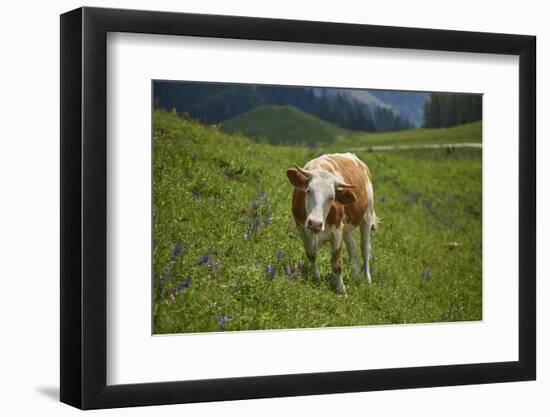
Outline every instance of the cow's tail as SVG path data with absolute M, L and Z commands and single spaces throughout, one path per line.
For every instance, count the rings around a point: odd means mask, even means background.
M 377 217 L 377 216 L 374 210 L 373 211 L 371 225 L 371 230 L 375 230 L 378 228 L 380 221 L 381 223 L 381 218 Z

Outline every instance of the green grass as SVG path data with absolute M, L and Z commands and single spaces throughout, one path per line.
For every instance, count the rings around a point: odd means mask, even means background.
M 344 129 L 290 106 L 262 106 L 235 117 L 223 123 L 220 130 L 227 133 L 238 133 L 262 142 L 281 145 L 291 145 L 316 143 L 330 150 L 365 148 L 376 145 L 397 145 L 404 144 L 413 145 L 430 144 L 481 143 L 482 131 L 481 121 L 448 128 L 418 128 L 401 131 L 380 133 L 372 132 L 358 132 Z
M 262 106 L 254 109 L 237 116 L 223 123 L 220 130 L 229 133 L 239 133 L 260 141 L 273 144 L 284 144 L 288 145 L 318 143 L 328 143 L 333 142 L 339 137 L 350 132 L 328 122 L 290 106 Z
M 410 145 L 437 144 L 474 143 L 481 143 L 482 133 L 482 125 L 480 121 L 447 128 L 419 128 L 393 132 L 376 133 L 366 132 L 354 132 L 340 137 L 334 148 L 359 148 L 377 145 L 401 145 L 405 144 Z
M 376 214 L 384 220 L 372 236 L 373 259 L 371 263 L 373 284 L 352 281 L 345 255 L 344 279 L 349 294 L 345 298 L 333 290 L 328 245 L 321 249 L 319 262 L 321 279 L 315 280 L 295 266 L 300 262 L 308 265 L 290 213 L 291 188 L 284 171 L 295 162 L 302 164 L 319 154 L 305 147 L 275 146 L 256 142 L 238 135 L 226 135 L 215 127 L 204 126 L 161 111 L 154 111 L 154 225 L 153 278 L 154 300 L 154 333 L 206 332 L 222 330 L 217 317 L 226 316 L 232 319 L 224 325 L 225 330 L 283 329 L 316 327 L 474 320 L 482 319 L 481 208 L 481 149 L 432 150 L 357 153 L 373 171 Z M 267 264 L 277 267 L 274 277 L 266 271 Z M 457 139 L 449 133 L 449 143 Z M 290 277 L 285 272 L 285 265 L 290 269 Z

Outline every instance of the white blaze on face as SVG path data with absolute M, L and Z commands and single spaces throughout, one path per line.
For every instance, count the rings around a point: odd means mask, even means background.
M 338 181 L 335 175 L 324 171 L 314 171 L 306 189 L 306 197 L 305 202 L 306 216 L 305 226 L 317 232 L 325 230 L 326 224 L 326 220 L 330 211 L 331 205 L 335 197 L 335 185 Z

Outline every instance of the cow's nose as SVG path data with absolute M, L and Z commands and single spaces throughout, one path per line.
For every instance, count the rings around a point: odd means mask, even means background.
M 310 229 L 315 232 L 319 232 L 321 230 L 322 226 L 322 222 L 317 220 L 309 219 L 308 222 L 307 227 Z

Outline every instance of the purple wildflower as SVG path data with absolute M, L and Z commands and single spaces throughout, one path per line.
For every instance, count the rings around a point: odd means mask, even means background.
M 174 246 L 172 254 L 172 259 L 174 259 L 180 256 L 183 251 L 184 248 L 183 243 L 181 240 L 177 240 Z
M 266 271 L 269 276 L 271 276 L 271 278 L 275 278 L 277 274 L 277 268 L 275 265 L 271 264 L 267 264 L 266 267 Z
M 283 252 L 281 248 L 277 248 L 275 252 L 275 254 L 277 258 L 281 258 L 281 257 L 283 254 Z
M 263 204 L 267 204 L 268 200 L 268 196 L 266 192 L 264 191 L 258 190 L 255 197 L 254 198 L 253 203 L 256 203 L 256 209 L 259 205 Z
M 386 197 L 385 196 L 382 196 L 380 200 L 382 204 L 383 202 L 384 204 Z
M 296 268 L 301 271 L 304 269 L 304 266 L 302 262 L 300 260 L 297 264 Z
M 193 154 L 191 158 L 193 162 L 196 162 L 197 156 L 196 158 L 196 154 Z
M 187 273 L 186 278 L 183 284 L 183 288 L 187 288 L 189 287 L 191 282 L 191 277 L 189 273 L 188 275 Z
M 268 204 L 268 196 L 266 192 L 258 190 L 252 200 L 251 208 L 246 210 L 247 211 L 247 215 L 253 219 L 251 223 L 248 224 L 247 230 L 244 235 L 244 240 L 250 240 L 256 232 L 260 232 L 261 228 L 269 224 L 271 220 L 270 215 L 270 210 Z
M 156 273 L 154 279 L 156 281 L 157 285 L 157 295 L 160 297 L 162 295 L 163 285 L 162 287 L 161 277 L 159 273 Z
M 426 281 L 430 280 L 432 276 L 432 272 L 429 270 L 426 269 L 422 271 L 422 275 L 425 281 Z
M 254 230 L 254 226 L 253 224 L 249 224 L 247 227 L 247 230 L 244 235 L 244 240 L 249 240 L 252 236 Z
M 290 278 L 292 274 L 290 266 L 287 264 L 285 264 L 284 267 L 285 274 Z
M 218 323 L 219 329 L 219 331 L 224 331 L 225 329 L 225 324 L 233 319 L 225 315 L 216 314 L 216 319 Z
M 208 254 L 205 254 L 197 261 L 197 265 L 200 266 L 201 266 L 208 263 L 210 259 L 210 258 Z
M 189 287 L 191 283 L 191 278 L 190 274 L 187 274 L 184 282 L 178 282 L 176 287 L 176 291 L 181 291 L 185 289 L 189 288 Z

